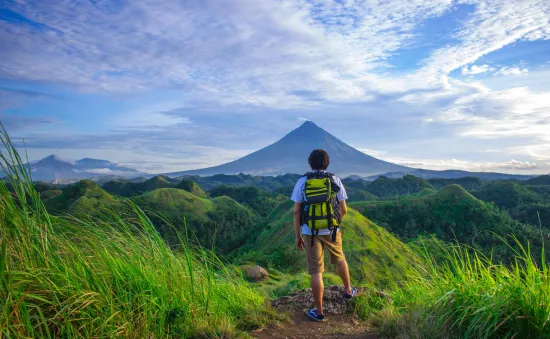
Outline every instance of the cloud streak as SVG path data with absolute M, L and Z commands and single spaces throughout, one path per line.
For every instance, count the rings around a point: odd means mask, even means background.
M 533 76 L 534 65 L 525 66 L 517 59 L 511 64 L 479 60 L 515 43 L 550 40 L 550 2 L 543 0 L 505 1 L 489 0 L 418 0 L 375 2 L 344 1 L 168 0 L 118 1 L 46 0 L 8 2 L 7 19 L 0 21 L 0 41 L 9 53 L 0 53 L 0 80 L 52 85 L 82 95 L 138 95 L 152 91 L 169 91 L 175 98 L 121 111 L 108 117 L 109 129 L 97 134 L 63 135 L 52 129 L 47 133 L 27 132 L 25 136 L 36 149 L 68 148 L 66 140 L 73 140 L 69 147 L 123 149 L 150 154 L 197 156 L 211 147 L 228 152 L 265 145 L 298 119 L 324 120 L 332 128 L 352 134 L 351 129 L 360 128 L 369 131 L 351 139 L 354 145 L 359 137 L 368 138 L 374 145 L 362 144 L 365 150 L 383 149 L 391 155 L 388 132 L 412 145 L 422 139 L 431 141 L 431 152 L 445 152 L 442 145 L 467 140 L 478 140 L 469 146 L 474 154 L 488 140 L 501 142 L 491 146 L 503 152 L 501 163 L 513 158 L 522 163 L 549 160 L 550 89 L 535 91 L 526 86 L 492 90 L 482 81 L 490 74 L 521 79 Z M 423 31 L 431 19 L 443 19 L 456 25 L 448 28 L 445 43 L 427 46 L 420 60 L 407 60 L 419 67 L 403 70 L 392 64 L 396 56 L 407 53 L 424 34 L 440 39 L 438 31 Z M 0 88 L 0 111 L 37 99 L 49 99 L 31 91 L 18 93 Z M 25 122 L 42 128 L 47 120 L 25 117 L 15 124 L 14 112 L 1 116 L 20 132 Z M 458 8 L 469 13 L 460 21 L 449 20 Z M 203 162 L 221 162 L 220 153 L 213 152 L 212 159 Z M 198 150 L 186 154 L 182 149 Z M 464 75 L 457 80 L 452 74 Z

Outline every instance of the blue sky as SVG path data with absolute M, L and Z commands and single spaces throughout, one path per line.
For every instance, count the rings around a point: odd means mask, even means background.
M 139 1 L 81 0 L 31 1 L 9 0 L 0 2 L 0 120 L 21 147 L 23 138 L 31 161 L 53 153 L 70 160 L 86 157 L 102 158 L 149 172 L 161 172 L 205 167 L 233 160 L 277 140 L 308 118 L 346 142 L 373 156 L 413 167 L 520 173 L 550 173 L 550 2 L 543 0 L 502 1 L 401 0 L 381 1 L 189 0 L 143 0 Z

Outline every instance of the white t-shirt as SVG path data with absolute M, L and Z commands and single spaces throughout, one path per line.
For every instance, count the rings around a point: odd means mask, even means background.
M 298 180 L 294 188 L 292 193 L 291 200 L 297 203 L 301 203 L 305 202 L 305 184 L 308 179 L 304 176 Z M 344 187 L 341 181 L 337 176 L 333 176 L 333 180 L 335 184 L 336 184 L 340 187 L 340 191 L 336 194 L 339 201 L 347 200 L 348 197 Z M 305 235 L 312 235 L 311 231 L 307 225 L 303 224 L 301 228 L 301 233 Z M 319 235 L 329 235 L 331 230 L 325 229 L 321 229 L 323 230 L 319 230 Z

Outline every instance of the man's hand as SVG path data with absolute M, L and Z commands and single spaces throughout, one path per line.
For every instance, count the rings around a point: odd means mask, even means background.
M 296 246 L 299 250 L 303 250 L 304 248 L 304 241 L 301 235 L 298 235 L 296 238 Z

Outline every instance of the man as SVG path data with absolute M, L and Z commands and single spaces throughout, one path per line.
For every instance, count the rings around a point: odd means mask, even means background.
M 342 236 L 337 226 L 348 210 L 346 204 L 347 195 L 344 186 L 339 178 L 326 172 L 330 162 L 329 154 L 323 149 L 315 149 L 311 153 L 308 160 L 312 172 L 298 180 L 294 188 L 291 199 L 295 202 L 294 207 L 294 225 L 296 237 L 296 245 L 299 250 L 305 249 L 308 267 L 308 272 L 311 276 L 311 286 L 316 308 L 310 309 L 306 314 L 315 321 L 324 321 L 323 305 L 322 305 L 324 290 L 322 275 L 324 271 L 324 247 L 328 249 L 331 263 L 336 265 L 338 275 L 341 277 L 345 289 L 344 298 L 349 299 L 356 296 L 358 290 L 351 287 L 348 266 L 342 248 Z M 334 214 L 335 218 L 339 215 L 336 227 L 332 228 L 315 229 L 315 223 L 304 223 L 304 214 L 308 204 L 306 189 L 306 183 L 310 177 L 328 177 L 334 189 L 332 190 L 336 203 Z

